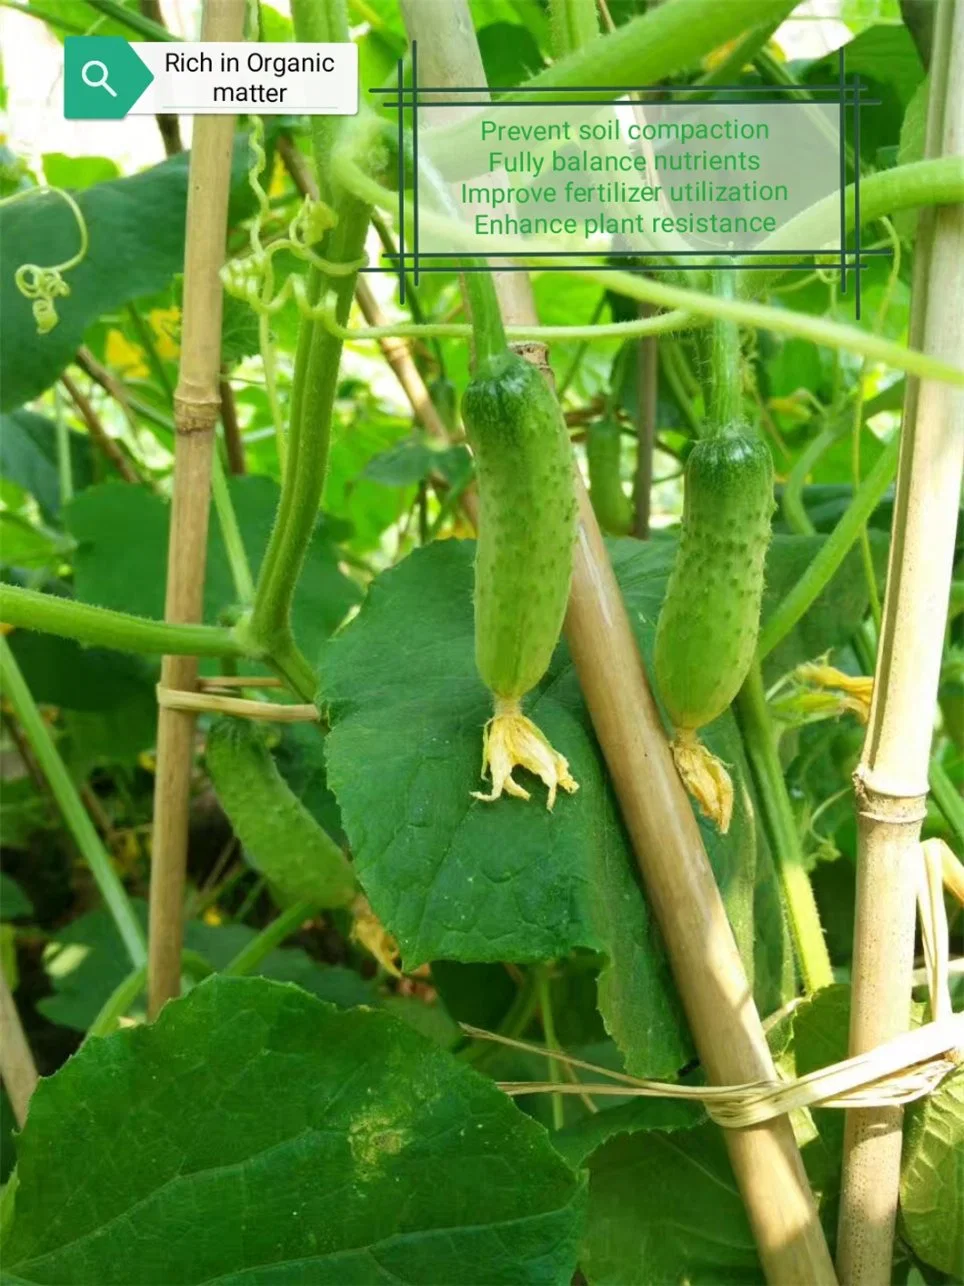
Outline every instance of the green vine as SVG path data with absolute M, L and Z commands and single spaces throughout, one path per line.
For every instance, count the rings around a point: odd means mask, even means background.
M 58 325 L 60 320 L 56 307 L 55 299 L 70 296 L 71 290 L 63 275 L 79 265 L 88 254 L 89 236 L 86 221 L 77 203 L 69 193 L 57 187 L 25 189 L 0 202 L 0 206 L 8 205 L 23 199 L 49 193 L 59 196 L 67 203 L 77 223 L 80 242 L 79 248 L 73 256 L 61 263 L 44 267 L 30 263 L 21 264 L 15 271 L 14 280 L 17 290 L 31 302 L 38 335 L 46 335 Z

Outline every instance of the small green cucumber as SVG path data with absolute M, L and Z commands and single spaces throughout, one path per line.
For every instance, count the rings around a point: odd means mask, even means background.
M 321 827 L 284 781 L 260 731 L 248 720 L 226 717 L 215 720 L 207 737 L 206 766 L 220 802 L 251 864 L 265 876 L 284 902 L 304 901 L 315 901 L 320 908 L 347 906 L 358 893 L 352 869 L 342 850 Z
M 606 534 L 625 535 L 630 531 L 632 517 L 631 503 L 622 486 L 620 466 L 621 456 L 621 436 L 618 424 L 607 420 L 593 422 L 587 429 L 586 449 L 591 503 L 601 528 Z
M 536 685 L 546 671 L 562 629 L 570 585 L 576 513 L 572 459 L 567 430 L 558 402 L 539 369 L 509 350 L 483 359 L 463 395 L 463 419 L 476 462 L 480 507 L 475 580 L 475 631 L 477 667 L 485 684 L 502 701 L 517 701 Z
M 679 546 L 658 621 L 655 644 L 655 673 L 660 695 L 677 730 L 694 731 L 715 719 L 729 706 L 742 685 L 755 654 L 773 502 L 773 468 L 769 449 L 763 441 L 738 430 L 698 441 L 686 463 L 683 520 Z

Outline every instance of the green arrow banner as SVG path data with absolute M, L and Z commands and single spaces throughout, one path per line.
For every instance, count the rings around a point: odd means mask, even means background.
M 69 119 L 119 119 L 126 115 L 154 79 L 153 73 L 125 39 L 113 36 L 68 36 L 65 40 L 64 115 Z

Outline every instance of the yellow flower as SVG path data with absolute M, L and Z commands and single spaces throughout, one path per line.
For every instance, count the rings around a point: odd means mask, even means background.
M 287 184 L 287 171 L 280 154 L 276 153 L 268 192 L 269 199 L 285 195 Z
M 127 378 L 147 378 L 150 373 L 145 357 L 144 350 L 138 345 L 130 341 L 118 329 L 110 329 L 107 336 L 105 355 L 108 366 Z
M 153 309 L 148 314 L 147 320 L 154 334 L 158 355 L 164 360 L 176 360 L 179 355 L 180 327 L 181 311 L 175 304 L 166 309 Z
M 873 678 L 869 676 L 851 676 L 828 664 L 821 662 L 800 664 L 795 671 L 795 677 L 804 683 L 817 688 L 835 690 L 837 707 L 834 713 L 853 712 L 864 724 L 868 721 L 873 691 Z

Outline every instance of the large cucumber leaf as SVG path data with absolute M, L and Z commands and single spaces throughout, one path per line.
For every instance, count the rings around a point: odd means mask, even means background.
M 49 387 L 72 358 L 90 322 L 140 296 L 165 288 L 175 273 L 182 271 L 189 153 L 182 153 L 136 175 L 95 184 L 74 196 L 87 224 L 89 246 L 84 260 L 63 275 L 70 294 L 55 301 L 59 322 L 48 334 L 38 335 L 30 301 L 18 291 L 14 278 L 19 265 L 33 263 L 43 268 L 69 261 L 79 249 L 79 232 L 74 215 L 61 197 L 49 193 L 28 196 L 0 209 L 0 411 L 19 407 Z M 228 218 L 235 221 L 250 209 L 252 197 L 245 178 L 249 163 L 246 137 L 237 137 L 232 162 L 232 200 Z
M 5 479 L 16 483 L 35 497 L 43 517 L 48 522 L 56 520 L 61 508 L 56 435 L 56 425 L 46 417 L 24 408 L 0 416 L 0 474 Z M 80 491 L 94 480 L 94 466 L 89 439 L 78 433 L 70 432 L 68 436 L 74 492 Z
M 74 558 L 76 595 L 83 601 L 159 619 L 163 617 L 169 514 L 169 504 L 144 488 L 113 482 L 93 487 L 75 497 L 64 513 L 68 529 L 78 544 Z M 295 596 L 293 618 L 297 637 L 310 657 L 358 600 L 361 592 L 339 569 L 337 552 L 327 535 L 324 522 L 319 522 L 307 554 L 306 565 Z M 252 572 L 256 573 L 267 544 L 278 501 L 279 485 L 264 475 L 229 479 L 229 488 Z M 238 601 L 217 517 L 211 512 L 207 572 L 205 587 L 205 620 L 216 622 L 220 611 Z
M 138 1286 L 142 1283 L 303 1283 L 366 1286 L 377 1281 L 400 1283 L 446 1282 L 551 1286 L 571 1280 L 585 1199 L 583 1186 L 536 1123 L 524 1116 L 493 1084 L 388 1015 L 365 1010 L 337 1011 L 294 987 L 255 979 L 214 978 L 164 1009 L 155 1023 L 91 1041 L 54 1076 L 41 1082 L 17 1145 L 19 1187 L 4 1256 L 4 1271 L 17 1282 Z
M 570 762 L 581 789 L 547 813 L 540 787 L 529 805 L 505 798 L 490 806 L 471 799 L 479 783 L 482 726 L 490 714 L 490 698 L 474 670 L 471 542 L 441 542 L 413 555 L 376 581 L 358 618 L 323 653 L 322 688 L 333 726 L 327 744 L 329 783 L 337 795 L 359 878 L 378 916 L 398 939 L 408 967 L 431 959 L 536 961 L 561 956 L 580 946 L 604 953 L 610 963 L 600 977 L 600 1008 L 632 1071 L 651 1075 L 671 1075 L 692 1053 L 655 925 L 648 908 L 567 651 L 562 646 L 526 708 Z M 761 842 L 736 725 L 728 715 L 707 732 L 712 748 L 734 767 L 738 787 L 734 823 L 726 840 L 706 824 L 703 835 L 751 974 L 754 954 L 753 905 Z M 675 546 L 667 540 L 645 545 L 627 541 L 614 546 L 619 577 L 642 644 L 649 646 Z M 783 930 L 779 909 L 763 931 L 780 943 Z
M 479 785 L 481 729 L 490 712 L 489 697 L 475 672 L 473 643 L 471 542 L 442 542 L 417 553 L 376 580 L 358 618 L 323 650 L 321 681 L 333 728 L 327 743 L 329 783 L 337 796 L 359 878 L 379 917 L 398 939 L 408 967 L 430 959 L 534 961 L 561 956 L 580 946 L 601 952 L 609 960 L 600 980 L 600 1009 L 631 1070 L 642 1075 L 670 1075 L 692 1054 L 663 953 L 565 645 L 561 645 L 545 678 L 528 699 L 527 710 L 569 761 L 581 789 L 547 813 L 539 786 L 530 805 L 507 799 L 483 805 L 470 796 Z M 705 843 L 763 1012 L 776 1008 L 788 982 L 789 950 L 773 869 L 735 723 L 728 713 L 704 731 L 707 743 L 731 768 L 737 788 L 734 822 L 726 838 L 701 821 Z M 648 657 L 676 542 L 662 539 L 613 543 L 614 566 L 645 661 Z M 792 651 L 811 655 L 836 642 L 862 601 L 860 569 L 848 563 L 789 641 Z M 813 555 L 822 538 L 783 537 L 773 542 L 767 580 L 775 586 L 788 584 Z
M 580 1262 L 590 1286 L 652 1286 L 684 1282 L 692 1286 L 759 1286 L 763 1273 L 720 1129 L 710 1122 L 691 1129 L 675 1129 L 676 1121 L 669 1117 L 670 1125 L 614 1138 L 595 1152 L 589 1164 L 590 1178 L 589 1218 Z
M 37 1001 L 37 1009 L 50 1022 L 85 1033 L 109 998 L 129 973 L 129 965 L 115 923 L 105 908 L 99 907 L 84 914 L 54 932 L 44 948 L 43 963 L 52 993 Z M 320 999 L 345 1007 L 378 1003 L 378 996 L 372 985 L 347 967 L 323 965 L 296 947 L 278 947 L 263 958 L 252 972 L 275 981 L 294 983 Z M 214 970 L 224 969 L 256 937 L 256 931 L 240 923 L 212 925 L 196 918 L 185 922 L 185 947 L 201 956 Z M 147 905 L 142 898 L 131 898 L 133 912 L 147 932 Z M 144 997 L 135 998 L 127 1015 L 140 1019 L 144 1017 Z
M 911 1106 L 907 1112 L 901 1182 L 902 1223 L 911 1247 L 919 1257 L 956 1281 L 964 1281 L 964 1072 L 958 1071 L 927 1098 Z

